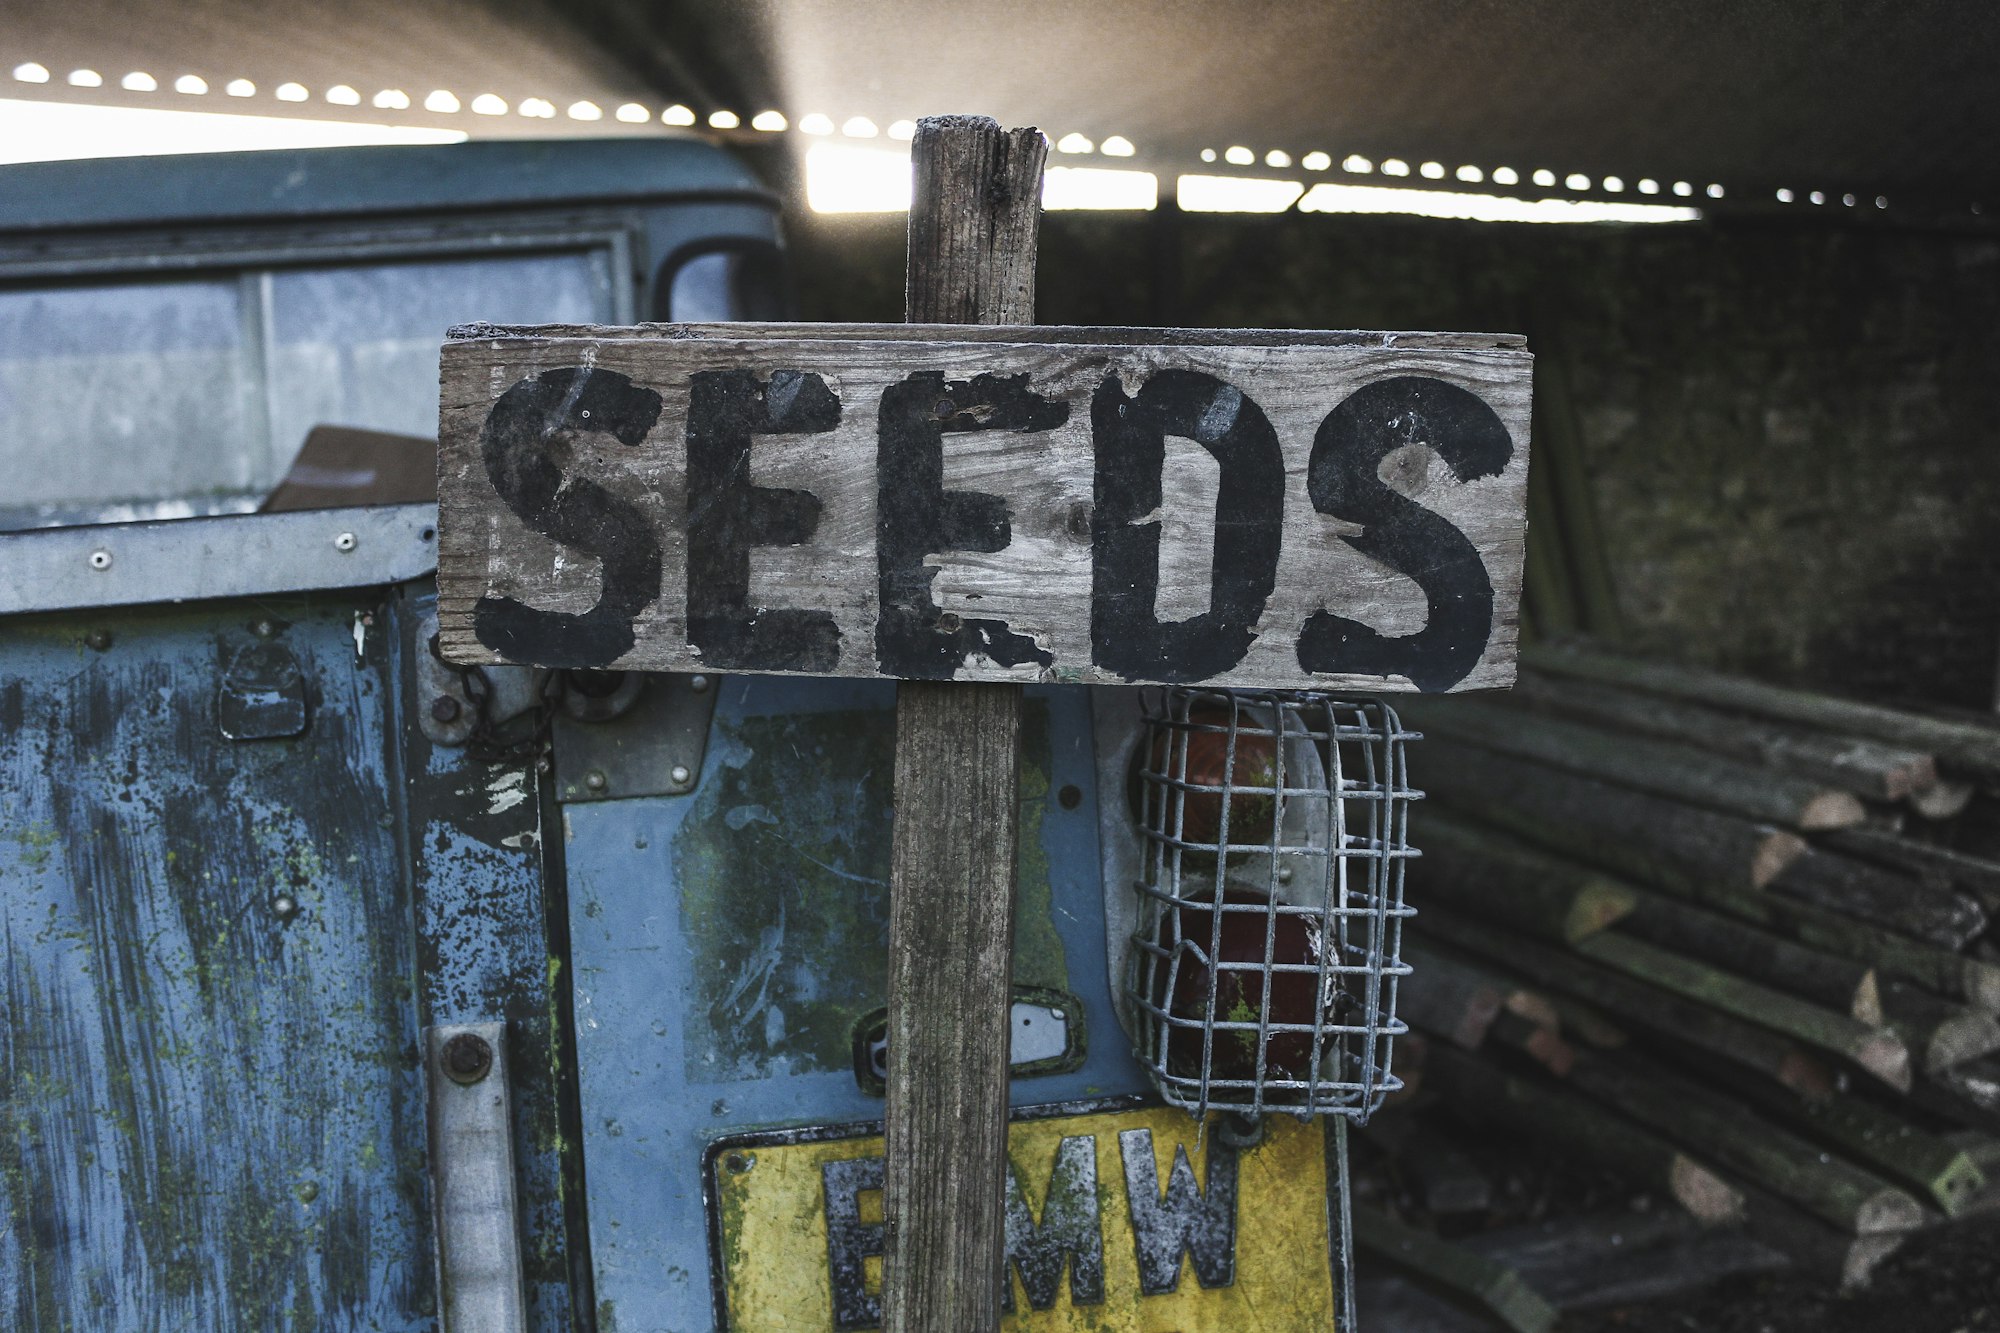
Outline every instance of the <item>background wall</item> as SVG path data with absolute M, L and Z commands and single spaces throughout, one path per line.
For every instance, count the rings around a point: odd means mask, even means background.
M 1543 495 L 1530 534 L 1534 613 L 1543 630 L 1585 627 L 1652 654 L 1850 693 L 1991 709 L 2000 631 L 2000 241 L 1791 224 L 1583 227 L 1298 215 L 1184 215 L 1165 210 L 1151 215 L 1049 214 L 1043 227 L 1039 316 L 1042 322 L 1524 331 L 1538 356 L 1536 461 Z M 836 218 L 796 215 L 791 236 L 804 314 L 814 319 L 899 320 L 902 308 L 903 217 Z

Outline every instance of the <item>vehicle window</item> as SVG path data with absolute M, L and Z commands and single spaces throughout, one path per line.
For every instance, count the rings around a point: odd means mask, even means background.
M 680 262 L 667 282 L 665 308 L 659 315 L 672 322 L 713 322 L 780 319 L 786 316 L 782 262 L 775 247 L 738 245 L 696 253 Z
M 269 470 L 257 407 L 262 399 L 252 334 L 245 330 L 237 282 L 229 280 L 0 291 L 0 496 L 0 525 L 14 527 L 64 518 L 81 503 L 186 498 L 199 512 L 219 496 L 247 491 Z
M 314 426 L 325 424 L 435 437 L 438 405 L 438 349 L 447 328 L 458 323 L 608 322 L 612 316 L 611 265 L 601 251 L 268 270 L 201 279 L 0 290 L 0 529 L 249 510 L 276 484 Z
M 605 323 L 611 317 L 608 267 L 593 255 L 575 255 L 280 271 L 269 276 L 273 438 L 288 447 L 287 463 L 314 425 L 327 424 L 436 437 L 439 401 L 439 346 L 449 326 L 476 320 L 498 323 Z

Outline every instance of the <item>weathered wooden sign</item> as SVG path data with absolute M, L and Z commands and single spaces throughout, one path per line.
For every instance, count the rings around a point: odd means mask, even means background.
M 1442 691 L 1507 685 L 1513 679 L 1524 526 L 1531 358 L 1516 336 L 884 325 L 460 328 L 444 349 L 440 474 L 440 622 L 443 653 L 454 662 L 973 680 L 1209 683 L 1232 686 Z

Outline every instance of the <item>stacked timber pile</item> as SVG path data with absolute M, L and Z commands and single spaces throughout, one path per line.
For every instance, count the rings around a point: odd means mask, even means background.
M 2000 724 L 1897 710 L 1571 648 L 1524 651 L 1521 685 L 1510 694 L 1418 701 L 1400 710 L 1425 741 L 1411 752 L 1414 782 L 1430 796 L 1412 827 L 1423 857 L 1410 864 L 1404 958 L 1413 968 L 1398 1007 L 1420 1037 L 1415 1103 L 1473 1141 L 1519 1143 L 1601 1169 L 1660 1199 L 1696 1228 L 1729 1228 L 1847 1285 L 1857 1283 L 1911 1234 L 1981 1210 L 2000 1196 L 2000 955 L 1988 919 L 2000 913 L 2000 860 L 1988 859 L 1993 793 L 2000 790 Z

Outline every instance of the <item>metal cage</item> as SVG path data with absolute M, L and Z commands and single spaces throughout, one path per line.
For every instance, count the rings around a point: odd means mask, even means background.
M 1146 691 L 1143 736 L 1133 761 L 1128 796 L 1144 840 L 1127 992 L 1138 1022 L 1137 1054 L 1167 1102 L 1194 1112 L 1332 1114 L 1364 1120 L 1399 1083 L 1390 1070 L 1394 1039 L 1408 1028 L 1395 1017 L 1397 981 L 1410 971 L 1399 957 L 1403 896 L 1409 802 L 1422 794 L 1409 787 L 1403 743 L 1413 738 L 1386 703 L 1345 701 L 1315 692 L 1252 692 L 1179 688 Z

